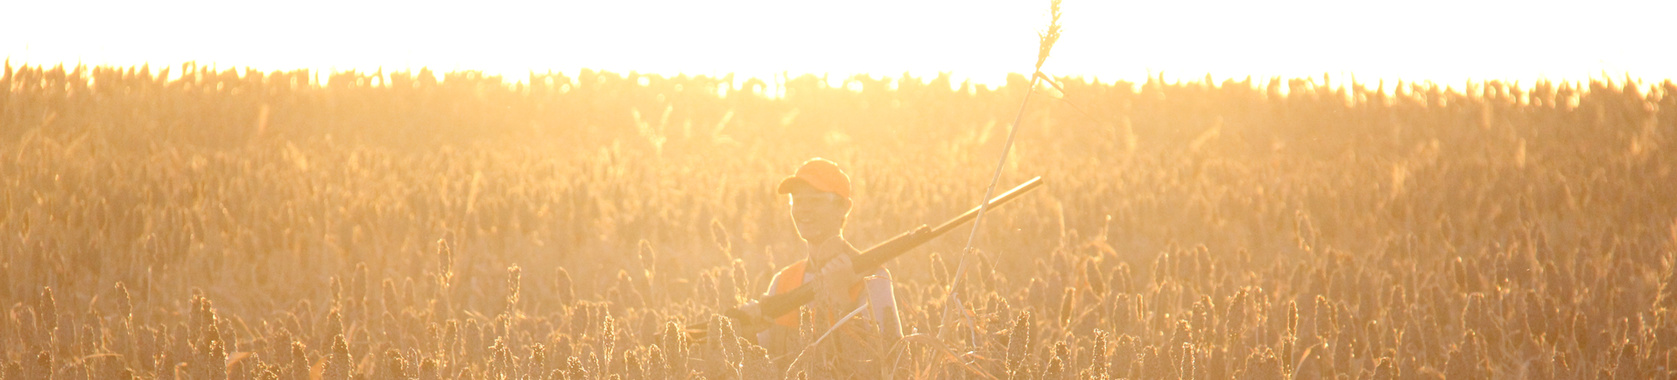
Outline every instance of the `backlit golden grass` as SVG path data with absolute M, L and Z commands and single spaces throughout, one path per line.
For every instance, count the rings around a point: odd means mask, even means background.
M 785 79 L 778 88 L 763 81 L 602 73 L 533 75 L 521 84 L 471 73 L 332 73 L 326 86 L 311 73 L 219 72 L 186 64 L 172 69 L 8 67 L 0 82 L 0 354 L 4 378 L 774 378 L 818 375 L 822 362 L 765 357 L 762 349 L 735 340 L 684 341 L 661 333 L 760 294 L 773 270 L 803 255 L 773 183 L 811 156 L 840 161 L 856 181 L 857 205 L 847 232 L 865 246 L 922 223 L 941 222 L 978 202 L 1027 81 L 1022 75 L 1001 88 L 949 84 L 947 78 L 855 78 L 839 89 L 812 75 Z M 1064 92 L 1048 89 L 1030 105 L 1002 186 L 1043 175 L 1048 186 L 988 215 L 964 293 L 979 333 L 935 337 L 964 230 L 890 263 L 910 337 L 898 345 L 897 378 L 1663 378 L 1677 375 L 1676 191 L 1677 85 L 1614 82 L 1537 84 L 1529 89 L 1492 82 L 1447 88 L 1414 83 L 1345 83 L 1329 78 L 1260 81 L 1101 83 L 1060 77 Z

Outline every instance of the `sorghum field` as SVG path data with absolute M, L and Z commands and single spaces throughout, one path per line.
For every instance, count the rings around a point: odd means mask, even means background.
M 200 67 L 12 67 L 0 80 L 0 376 L 6 379 L 819 378 L 823 361 L 772 357 L 743 339 L 688 340 L 673 332 L 761 294 L 774 270 L 805 255 L 774 184 L 811 156 L 837 160 L 853 177 L 857 196 L 846 235 L 863 248 L 920 224 L 936 224 L 979 203 L 1029 80 L 1020 75 L 1001 88 L 949 83 L 949 78 L 848 78 L 836 87 L 816 75 L 759 80 L 604 73 L 536 74 L 518 81 L 474 73 L 261 72 Z M 1677 375 L 1677 175 L 1677 84 L 1605 78 L 1589 83 L 1358 83 L 1335 78 L 1217 80 L 1105 82 L 1059 77 L 1061 89 L 1039 84 L 1000 182 L 1003 189 L 1040 174 L 1047 185 L 987 216 L 973 255 L 963 255 L 964 228 L 890 263 L 907 337 L 892 348 L 895 378 L 1475 379 L 1670 378 Z M 961 294 L 972 321 L 943 314 L 955 267 L 965 258 L 970 266 Z M 732 326 L 715 322 L 710 336 L 731 336 Z

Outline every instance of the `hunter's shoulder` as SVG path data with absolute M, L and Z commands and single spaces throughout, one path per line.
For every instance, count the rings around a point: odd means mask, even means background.
M 775 276 L 777 278 L 790 273 L 796 272 L 801 273 L 805 271 L 805 267 L 809 261 L 805 259 L 803 260 L 799 260 L 781 267 L 776 271 Z

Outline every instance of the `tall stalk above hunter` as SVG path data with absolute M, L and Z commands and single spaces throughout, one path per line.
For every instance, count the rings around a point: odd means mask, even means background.
M 1019 125 L 1025 110 L 1039 80 L 1047 77 L 1042 73 L 1041 68 L 1050 55 L 1051 49 L 1060 37 L 1061 0 L 1050 0 L 1050 22 L 1048 28 L 1039 34 L 1038 56 L 1034 68 L 1031 81 L 1014 120 L 1009 130 L 1009 134 L 998 163 L 983 199 L 991 199 L 1017 135 Z M 970 344 L 977 346 L 979 337 L 974 324 L 970 317 L 965 311 L 964 303 L 960 297 L 958 286 L 968 267 L 968 259 L 974 252 L 974 244 L 990 203 L 984 203 L 980 205 L 955 275 L 949 286 L 947 299 L 955 301 L 946 303 L 943 323 L 938 332 L 939 337 L 943 337 L 953 327 L 947 318 L 953 313 L 961 315 L 969 328 L 973 328 Z

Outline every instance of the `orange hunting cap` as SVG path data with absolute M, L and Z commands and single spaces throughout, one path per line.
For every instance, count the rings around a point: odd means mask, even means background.
M 847 199 L 851 196 L 851 188 L 849 178 L 834 162 L 821 158 L 813 158 L 803 163 L 795 175 L 784 178 L 777 187 L 777 194 L 789 194 L 793 186 L 800 183 L 808 185 L 818 190 L 834 193 Z

